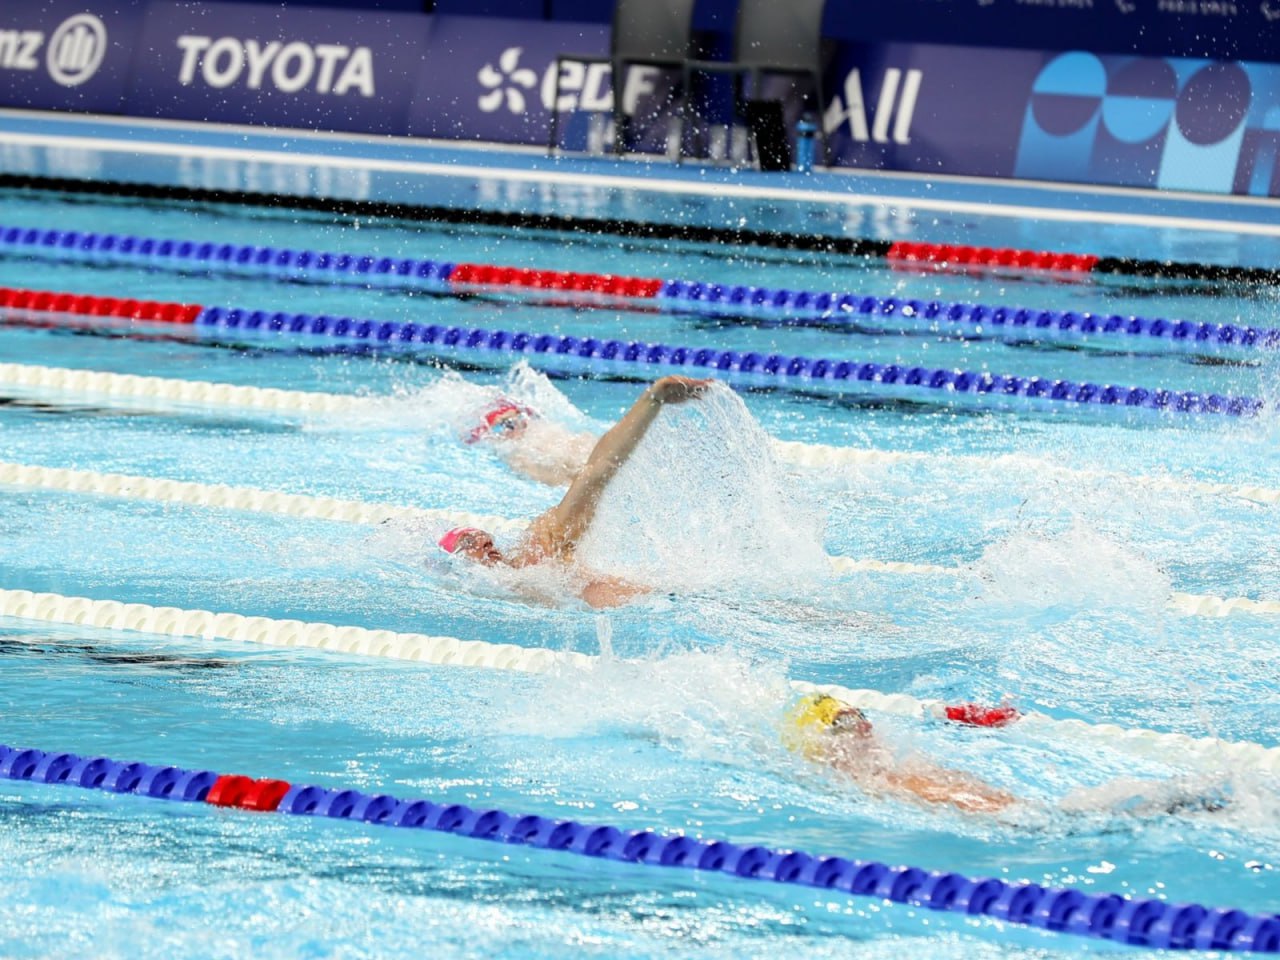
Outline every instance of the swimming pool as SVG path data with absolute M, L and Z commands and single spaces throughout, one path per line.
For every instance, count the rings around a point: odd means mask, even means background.
M 0 588 L 478 640 L 605 657 L 540 675 L 3 619 L 5 743 L 434 800 L 1103 892 L 1275 911 L 1275 774 L 1192 755 L 1138 756 L 1120 742 L 1052 723 L 983 731 L 881 710 L 871 715 L 897 750 L 935 756 L 1029 799 L 1027 810 L 997 821 L 869 797 L 785 750 L 778 737 L 791 679 L 906 694 L 919 700 L 1011 702 L 1050 717 L 1277 745 L 1273 616 L 1188 616 L 1169 596 L 1280 597 L 1272 505 L 1195 488 L 1194 482 L 1280 487 L 1274 414 L 1246 418 L 1009 402 L 953 404 L 924 393 L 850 393 L 776 380 L 659 424 L 648 463 L 670 468 L 662 482 L 633 470 L 591 549 L 604 556 L 634 551 L 662 570 L 655 596 L 602 617 L 574 603 L 524 604 L 501 584 L 436 556 L 429 523 L 362 524 L 13 484 L 0 507 Z M 864 898 L 321 818 L 286 819 L 0 779 L 7 910 L 0 925 L 5 954 L 364 956 L 425 951 L 463 955 L 757 955 L 802 949 L 818 955 L 1044 956 L 1114 948 L 1097 942 Z M 514 475 L 491 451 L 458 442 L 478 386 L 502 384 L 574 428 L 600 431 L 631 402 L 649 370 L 547 380 L 502 354 L 464 356 L 463 382 L 443 373 L 425 350 L 370 355 L 326 341 L 142 325 L 114 326 L 9 310 L 0 326 L 0 362 L 383 398 L 330 414 L 6 384 L 0 419 L 6 462 L 526 518 L 556 501 L 556 492 Z M 783 287 L 1271 326 L 1275 289 L 1201 289 L 1146 280 L 911 272 L 852 257 L 309 214 L 297 211 L 6 191 L 2 225 Z M 462 295 L 5 252 L 0 286 L 673 344 L 1276 399 L 1270 355 L 1198 356 L 1149 344 L 1143 350 L 875 327 L 795 326 L 477 291 Z M 1038 220 L 856 205 L 825 213 L 833 232 L 1227 263 L 1274 263 L 1275 237 L 1220 230 Z M 1225 812 L 1158 816 L 1057 809 L 1064 797 L 1120 778 L 1175 778 L 1187 793 L 1212 792 L 1225 775 L 1236 801 Z M 723 203 L 641 190 L 593 201 L 642 221 L 725 218 Z M 774 465 L 747 414 L 778 440 L 919 454 L 896 461 Z M 416 178 L 409 192 L 475 203 L 518 203 L 524 194 L 495 174 L 495 182 Z M 927 568 L 831 574 L 811 548 L 830 554 Z M 785 201 L 735 198 L 735 217 L 769 226 Z

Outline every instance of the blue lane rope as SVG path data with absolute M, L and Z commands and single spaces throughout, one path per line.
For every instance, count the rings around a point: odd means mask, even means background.
M 1140 337 L 1188 351 L 1273 350 L 1280 346 L 1280 329 L 1231 324 L 1071 311 L 1040 310 L 1009 306 L 871 296 L 855 294 L 670 280 L 663 282 L 653 302 L 672 311 L 704 315 L 761 316 L 786 325 L 813 323 L 863 325 L 895 320 L 913 325 L 938 323 L 965 326 L 980 334 L 1009 338 L 1034 337 L 1075 340 L 1085 337 Z M 157 239 L 124 234 L 0 226 L 0 248 L 24 249 L 68 258 L 283 276 L 293 278 L 446 291 L 456 263 L 423 259 L 379 257 L 239 244 Z
M 121 262 L 222 271 L 243 271 L 295 277 L 322 276 L 331 281 L 344 279 L 372 284 L 386 282 L 409 286 L 443 288 L 455 264 L 422 259 L 362 256 L 237 244 L 160 239 L 121 234 L 10 227 L 0 229 L 0 247 L 33 248 L 38 251 L 78 259 Z
M 1235 348 L 1272 350 L 1280 346 L 1280 329 L 1135 316 L 1101 315 L 1088 312 L 1041 310 L 1008 306 L 820 292 L 696 283 L 674 280 L 663 283 L 658 299 L 671 302 L 670 309 L 706 314 L 763 316 L 783 325 L 814 323 L 858 325 L 884 324 L 894 318 L 914 325 L 937 322 L 968 326 L 976 333 L 1010 338 L 1045 337 L 1071 339 L 1093 336 L 1145 337 L 1188 350 L 1219 350 Z
M 361 821 L 376 825 L 431 830 L 467 837 L 631 863 L 712 871 L 744 878 L 831 890 L 950 913 L 984 917 L 1058 932 L 1156 948 L 1280 953 L 1280 915 L 1250 914 L 1244 911 L 1101 894 L 943 872 L 756 846 L 742 847 L 731 843 L 529 815 L 360 792 L 185 769 L 0 745 L 0 777 L 53 785 L 67 785 L 176 801 L 201 802 L 242 809 Z
M 845 360 L 825 359 L 614 340 L 372 320 L 338 316 L 258 311 L 236 308 L 207 307 L 196 317 L 195 327 L 222 331 L 319 336 L 388 351 L 421 349 L 535 355 L 573 364 L 612 364 L 674 368 L 683 372 L 741 377 L 754 382 L 790 383 L 805 389 L 825 388 L 843 392 L 865 392 L 887 387 L 995 398 L 1018 398 L 1055 403 L 1242 417 L 1256 415 L 1266 406 L 1259 398 L 1101 384 Z

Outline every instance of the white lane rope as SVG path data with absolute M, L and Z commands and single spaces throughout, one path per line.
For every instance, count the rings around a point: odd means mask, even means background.
M 96 395 L 121 400 L 154 400 L 184 404 L 309 414 L 372 412 L 395 398 L 351 395 L 234 385 L 230 384 L 0 362 L 0 385 Z M 946 456 L 947 462 L 1000 471 L 1009 468 L 1035 469 L 1040 475 L 1105 482 L 1134 484 L 1171 492 L 1191 492 L 1207 496 L 1233 496 L 1268 505 L 1280 503 L 1280 490 L 1261 486 L 1206 482 L 1167 477 L 1135 476 L 1065 467 L 1040 458 L 1013 453 L 991 458 L 960 455 Z M 795 441 L 773 440 L 775 453 L 785 462 L 813 469 L 890 465 L 907 462 L 931 462 L 944 458 L 929 453 L 836 447 Z
M 6 589 L 0 589 L 0 616 L 39 622 L 175 637 L 230 641 L 397 659 L 430 664 L 468 666 L 538 674 L 565 667 L 591 669 L 600 659 L 592 655 L 438 636 L 196 610 Z M 1012 728 L 1044 731 L 1184 767 L 1190 763 L 1215 770 L 1249 767 L 1280 773 L 1280 748 L 1148 730 L 1056 719 L 1037 712 L 1028 712 Z M 798 693 L 825 692 L 863 708 L 916 719 L 943 715 L 943 702 L 869 690 L 791 681 L 791 687 Z
M 250 487 L 206 484 L 133 475 L 47 467 L 0 461 L 0 484 L 25 487 L 255 512 L 360 524 L 375 524 L 390 519 L 420 520 L 443 526 L 467 525 L 509 534 L 523 528 L 527 521 L 447 509 L 436 509 L 374 503 L 265 490 Z M 1280 615 L 1280 601 L 1174 593 L 1170 595 L 1169 604 L 1176 612 L 1197 616 L 1220 617 L 1236 614 Z M 833 572 L 843 575 L 866 572 L 900 575 L 929 575 L 966 576 L 968 568 L 830 556 Z

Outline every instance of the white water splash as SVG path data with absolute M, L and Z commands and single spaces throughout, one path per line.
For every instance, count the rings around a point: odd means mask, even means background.
M 304 425 L 304 429 L 336 431 L 362 431 L 381 428 L 404 428 L 407 423 L 416 431 L 444 430 L 464 438 L 501 399 L 511 400 L 530 407 L 546 420 L 573 430 L 598 430 L 599 426 L 583 413 L 544 375 L 522 360 L 510 369 L 502 382 L 486 384 L 472 382 L 455 371 L 447 370 L 428 383 L 402 386 L 389 396 L 378 398 L 362 412 Z
M 525 704 L 507 712 L 505 722 L 512 733 L 562 738 L 607 731 L 661 741 L 688 755 L 739 764 L 745 758 L 781 753 L 777 725 L 790 691 L 781 665 L 754 663 L 731 651 L 679 651 L 638 660 L 601 658 L 588 669 L 567 670 L 547 676 Z
M 983 600 L 998 604 L 1044 611 L 1059 609 L 1072 613 L 1084 610 L 1123 608 L 1148 609 L 1160 615 L 1173 591 L 1169 576 L 1131 545 L 1112 540 L 1076 518 L 1063 532 L 1020 531 L 988 547 L 972 569 L 982 587 Z
M 601 501 L 595 520 L 577 553 L 585 566 L 671 589 L 694 590 L 725 588 L 740 592 L 745 586 L 774 593 L 807 589 L 831 576 L 822 544 L 825 518 L 817 506 L 803 500 L 774 457 L 770 440 L 733 392 L 715 385 L 698 400 L 665 408 L 629 461 L 618 472 Z

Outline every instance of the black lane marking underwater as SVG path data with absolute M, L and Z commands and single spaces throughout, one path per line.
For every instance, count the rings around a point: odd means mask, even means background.
M 261 207 L 279 207 L 352 216 L 537 229 L 561 232 L 613 235 L 644 239 L 666 239 L 713 244 L 758 246 L 763 248 L 802 250 L 858 256 L 885 257 L 892 241 L 677 224 L 643 222 L 609 218 L 576 217 L 556 214 L 460 208 L 446 206 L 267 193 L 249 191 L 169 186 L 118 181 L 95 181 L 9 173 L 0 175 L 0 188 L 20 188 L 78 194 L 102 194 L 171 201 Z
M 182 424 L 184 430 L 224 433 L 230 431 L 270 434 L 293 434 L 301 432 L 300 425 L 286 421 L 268 421 L 247 416 L 240 417 L 178 408 L 130 406 L 108 407 L 90 405 L 74 401 L 63 403 L 36 400 L 0 394 L 0 410 L 8 409 L 43 416 L 78 418 L 124 419 L 175 422 Z M 132 403 L 139 403 L 138 398 L 130 398 Z
M 53 177 L 30 174 L 0 173 L 0 188 L 28 189 L 73 194 L 89 194 L 202 204 L 289 209 L 349 216 L 532 229 L 572 233 L 601 234 L 644 239 L 662 239 L 719 245 L 807 251 L 884 259 L 893 243 L 888 240 L 625 220 L 617 218 L 576 217 L 549 213 L 472 209 L 388 201 L 375 201 L 223 189 Z M 1090 273 L 1190 280 L 1205 284 L 1280 285 L 1280 269 L 1119 257 L 1100 257 Z
M 10 408 L 21 411 L 58 416 L 79 416 L 98 417 L 103 416 L 118 417 L 128 417 L 147 416 L 151 411 L 125 408 L 120 409 L 103 407 L 76 402 L 62 404 L 9 395 L 0 395 L 0 408 Z
M 0 636 L 0 657 L 46 657 L 56 655 L 72 656 L 93 662 L 113 666 L 134 666 L 157 669 L 194 670 L 221 669 L 241 666 L 240 662 L 221 658 L 148 653 L 131 653 L 105 650 L 96 645 L 62 640 L 43 635 L 23 635 L 18 637 Z

